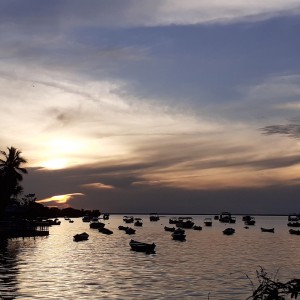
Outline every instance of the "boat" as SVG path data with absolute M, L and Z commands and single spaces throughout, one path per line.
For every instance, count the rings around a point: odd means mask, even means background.
M 131 239 L 131 241 L 129 243 L 131 250 L 138 252 L 144 252 L 148 254 L 155 253 L 154 249 L 155 249 L 156 246 L 155 243 L 152 243 L 152 244 L 136 241 Z
M 299 235 L 300 235 L 300 230 L 290 229 L 289 232 L 290 234 Z
M 219 217 L 219 221 L 223 223 L 236 223 L 236 218 L 234 217 L 232 217 L 231 213 L 227 212 L 222 212 Z
M 121 230 L 126 231 L 126 229 L 130 228 L 126 226 L 121 225 L 117 227 L 119 228 L 117 229 Z
M 86 232 L 82 232 L 84 233 L 77 234 L 73 236 L 73 240 L 77 242 L 80 241 L 88 240 L 89 236 Z
M 219 216 L 217 215 L 215 215 L 214 218 L 214 220 L 219 220 Z
M 165 226 L 164 229 L 165 231 L 174 232 L 176 228 L 174 227 L 169 227 Z
M 60 225 L 61 223 L 61 221 L 57 218 L 53 219 L 49 219 L 48 221 L 50 226 L 55 225 Z
M 174 240 L 185 241 L 186 239 L 185 230 L 181 228 L 177 228 L 172 234 L 173 241 Z
M 98 231 L 104 234 L 109 235 L 113 234 L 113 231 L 107 228 L 103 227 L 101 228 L 99 228 Z
M 104 213 L 103 218 L 103 220 L 109 220 L 110 215 L 108 213 Z
M 274 233 L 274 228 L 265 228 L 261 227 L 261 231 L 264 232 L 269 232 Z
M 178 218 L 176 217 L 171 217 L 173 218 L 169 218 L 169 224 L 177 224 L 178 222 Z
M 201 229 L 202 231 L 202 227 L 200 226 L 194 225 L 192 228 L 192 229 L 200 231 Z
M 192 228 L 194 225 L 193 218 L 191 217 L 179 217 L 178 220 L 177 224 L 176 222 L 176 227 L 178 227 L 188 229 Z
M 212 219 L 210 218 L 205 218 L 204 221 L 205 226 L 212 226 Z
M 69 223 L 74 223 L 74 220 L 70 219 L 69 218 Z
M 287 225 L 289 227 L 300 227 L 300 222 L 294 221 L 290 221 L 292 222 L 288 222 Z
M 69 220 L 69 217 L 65 216 L 64 218 L 65 220 Z
M 125 231 L 126 234 L 130 235 L 135 234 L 136 230 L 130 227 L 127 227 L 127 229 Z
M 245 225 L 247 226 L 251 225 L 249 226 L 255 225 L 256 222 L 254 217 L 252 216 L 244 216 L 243 219 Z
M 135 218 L 134 225 L 135 226 L 143 227 L 141 226 L 143 226 L 143 222 L 141 218 Z
M 105 225 L 106 224 L 98 221 L 95 222 L 91 222 L 89 226 L 90 226 L 91 229 L 96 229 L 103 228 Z
M 298 221 L 300 220 L 300 214 L 292 214 L 288 216 L 288 221 L 289 221 L 293 222 Z
M 155 221 L 153 222 L 160 220 L 160 217 L 157 215 L 159 214 L 153 213 L 149 215 L 151 216 L 149 217 L 151 222 L 152 222 Z
M 223 234 L 227 235 L 231 235 L 235 233 L 235 229 L 231 228 L 225 228 L 227 229 L 223 230 Z
M 132 216 L 124 216 L 123 219 L 124 222 L 127 223 L 133 223 L 134 221 L 134 217 Z
M 86 215 L 82 217 L 82 221 L 85 222 L 90 222 L 92 218 L 90 217 L 92 216 Z

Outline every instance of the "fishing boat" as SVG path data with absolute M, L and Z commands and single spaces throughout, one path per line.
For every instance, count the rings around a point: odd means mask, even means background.
M 77 234 L 73 236 L 73 240 L 77 242 L 80 241 L 88 240 L 89 236 L 86 232 L 82 232 L 84 233 Z
M 135 218 L 134 225 L 135 226 L 137 226 L 142 227 L 143 225 L 143 220 L 140 218 Z
M 74 223 L 74 220 L 70 219 L 69 218 L 69 223 Z
M 175 227 L 169 227 L 165 226 L 164 229 L 165 231 L 174 232 L 175 231 Z
M 299 235 L 300 235 L 300 230 L 290 229 L 289 232 L 290 234 Z
M 261 227 L 261 231 L 264 232 L 269 232 L 274 233 L 274 228 L 265 228 Z
M 223 223 L 236 223 L 236 218 L 234 217 L 232 217 L 231 213 L 227 212 L 222 212 L 219 217 L 219 221 Z
M 113 231 L 107 228 L 103 227 L 104 228 L 99 228 L 98 231 L 103 234 L 109 235 L 113 234 Z
M 256 222 L 254 217 L 252 216 L 244 216 L 243 219 L 245 225 L 247 226 L 251 225 L 249 226 L 255 225 Z
M 192 228 L 192 229 L 200 231 L 201 229 L 202 231 L 202 227 L 200 226 L 194 225 Z
M 119 228 L 117 229 L 121 230 L 126 231 L 126 229 L 130 228 L 126 226 L 121 225 L 117 227 Z
M 300 222 L 294 221 L 290 221 L 292 222 L 288 222 L 287 225 L 289 227 L 300 227 Z
M 205 218 L 204 221 L 205 226 L 212 226 L 212 219 L 210 218 Z
M 110 215 L 108 213 L 104 213 L 103 218 L 103 220 L 109 220 Z
M 135 234 L 136 230 L 130 227 L 128 227 L 125 229 L 125 233 L 129 235 Z
M 90 226 L 91 229 L 96 229 L 103 228 L 105 225 L 106 224 L 98 221 L 95 222 L 91 222 L 89 226 Z
M 123 219 L 124 222 L 127 223 L 133 223 L 134 221 L 134 217 L 132 216 L 124 216 Z
M 191 217 L 179 217 L 178 220 L 177 224 L 176 222 L 176 227 L 178 227 L 188 229 L 192 228 L 194 225 L 193 218 Z
M 223 230 L 223 234 L 227 235 L 231 235 L 235 233 L 235 229 L 231 228 L 225 228 L 227 229 Z
M 185 241 L 186 239 L 185 230 L 181 228 L 177 228 L 172 234 L 173 241 L 174 240 Z
M 155 249 L 156 246 L 155 243 L 150 244 L 148 243 L 141 242 L 133 240 L 132 239 L 129 243 L 131 250 L 138 252 L 144 252 L 148 254 L 155 253 L 154 249 Z
M 149 218 L 151 222 L 155 221 L 153 222 L 160 220 L 160 216 L 159 218 L 158 214 L 155 213 L 151 213 Z
M 86 215 L 82 217 L 82 221 L 85 222 L 90 222 L 92 218 L 91 216 L 87 215 Z

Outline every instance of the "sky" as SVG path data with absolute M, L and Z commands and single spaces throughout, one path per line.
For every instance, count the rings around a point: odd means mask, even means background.
M 41 203 L 50 206 L 98 209 L 103 212 L 137 212 L 194 213 L 217 213 L 223 211 L 238 213 L 289 213 L 300 212 L 299 198 L 300 194 L 300 2 L 295 0 L 244 1 L 240 0 L 199 1 L 193 0 L 54 0 L 50 1 L 30 0 L 0 0 L 0 149 L 5 150 L 11 146 L 18 148 L 29 162 L 25 166 L 28 172 L 23 181 L 24 194 L 35 193 Z

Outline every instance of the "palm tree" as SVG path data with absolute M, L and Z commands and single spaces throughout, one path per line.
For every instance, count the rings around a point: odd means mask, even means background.
M 23 174 L 27 174 L 27 170 L 20 166 L 28 161 L 25 158 L 21 157 L 21 151 L 13 147 L 8 148 L 8 152 L 0 151 L 0 152 L 4 157 L 4 159 L 0 159 L 0 213 L 9 202 L 13 196 L 17 196 L 21 193 L 23 189 L 20 183 L 23 179 Z

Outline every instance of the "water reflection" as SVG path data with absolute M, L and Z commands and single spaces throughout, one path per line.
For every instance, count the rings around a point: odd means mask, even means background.
M 209 293 L 211 299 L 245 299 L 251 294 L 251 285 L 245 274 L 255 279 L 255 271 L 260 264 L 273 273 L 279 268 L 280 279 L 300 278 L 300 255 L 298 251 L 300 244 L 300 237 L 289 235 L 285 219 L 268 217 L 257 218 L 257 225 L 246 230 L 241 220 L 230 226 L 237 230 L 233 236 L 226 236 L 221 232 L 228 226 L 213 220 L 213 227 L 204 227 L 202 231 L 186 230 L 187 240 L 183 243 L 172 240 L 171 233 L 164 231 L 164 226 L 168 225 L 168 217 L 163 218 L 158 222 L 153 223 L 144 219 L 144 226 L 138 229 L 133 239 L 156 244 L 156 254 L 148 255 L 131 251 L 129 245 L 130 237 L 117 228 L 123 224 L 121 216 L 111 216 L 105 225 L 114 231 L 113 235 L 107 236 L 89 228 L 87 224 L 78 219 L 72 224 L 62 219 L 62 225 L 50 228 L 50 236 L 46 238 L 4 241 L 0 243 L 0 294 L 3 298 L 36 299 L 131 299 L 137 297 L 147 299 L 207 299 Z M 73 242 L 73 235 L 85 231 L 90 234 L 89 241 L 78 243 Z M 273 226 L 277 229 L 273 235 L 260 232 L 260 226 Z M 203 224 L 204 216 L 196 216 L 196 224 Z
M 17 257 L 19 248 L 17 244 L 10 241 L 6 239 L 0 241 L 0 294 L 3 299 L 11 299 L 13 295 L 17 295 L 18 290 L 17 283 L 18 268 L 17 263 Z

